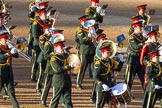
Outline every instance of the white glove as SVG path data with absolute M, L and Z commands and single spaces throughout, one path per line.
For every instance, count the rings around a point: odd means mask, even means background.
M 68 65 L 72 68 L 76 67 L 76 62 L 72 62 Z
M 109 91 L 110 89 L 106 84 L 102 84 L 103 90 L 101 91 Z
M 148 34 L 146 30 L 143 28 L 142 27 L 143 34 L 142 32 L 143 37 L 148 38 L 147 34 Z
M 8 11 L 4 8 L 2 11 L 2 13 L 6 13 Z
M 155 89 L 160 89 L 161 87 L 159 85 L 155 85 Z
M 123 62 L 124 60 L 124 55 L 122 54 L 118 54 L 117 56 L 120 60 L 121 61 Z
M 11 54 L 15 54 L 17 52 L 16 48 L 12 48 L 10 52 Z
M 99 5 L 96 9 L 96 12 L 99 13 L 100 13 L 102 9 Z

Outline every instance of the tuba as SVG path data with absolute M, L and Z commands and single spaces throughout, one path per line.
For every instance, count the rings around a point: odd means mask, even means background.
M 117 47 L 115 43 L 113 41 L 109 40 L 104 40 L 104 41 L 98 44 L 96 48 L 96 55 L 98 59 L 101 59 L 102 55 L 101 56 L 100 48 L 102 45 L 102 44 L 106 42 L 109 43 L 111 51 L 112 51 L 111 54 L 110 58 L 113 58 L 115 55 L 117 51 Z

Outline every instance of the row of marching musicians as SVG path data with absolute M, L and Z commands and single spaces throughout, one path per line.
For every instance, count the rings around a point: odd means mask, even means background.
M 111 93 L 118 96 L 119 94 L 124 97 L 125 93 L 121 95 L 125 89 L 125 84 L 119 84 L 115 85 L 115 81 L 112 81 L 114 77 L 113 73 L 115 69 L 116 63 L 120 66 L 123 64 L 123 55 L 119 54 L 118 56 L 119 62 L 112 59 L 113 55 L 114 57 L 115 47 L 112 41 L 106 39 L 106 34 L 102 33 L 104 31 L 99 28 L 99 23 L 102 23 L 103 20 L 105 5 L 101 9 L 98 9 L 97 5 L 99 2 L 99 0 L 91 0 L 91 6 L 85 9 L 85 15 L 79 18 L 81 25 L 77 28 L 76 37 L 77 46 L 79 53 L 81 61 L 81 67 L 77 77 L 77 88 L 83 89 L 82 84 L 81 86 L 83 80 L 86 69 L 88 65 L 93 67 L 89 67 L 89 74 L 90 78 L 93 74 L 94 82 L 94 86 L 91 99 L 96 102 L 96 108 L 102 108 L 106 102 L 111 102 L 111 107 L 114 107 L 115 102 L 113 97 L 111 99 Z M 161 70 L 161 66 L 159 60 L 159 50 L 161 46 L 159 42 L 158 43 L 159 31 L 158 33 L 159 28 L 157 26 L 153 26 L 150 22 L 150 15 L 154 14 L 155 10 L 150 10 L 148 14 L 146 12 L 146 5 L 141 5 L 137 7 L 138 14 L 132 17 L 132 24 L 129 30 L 129 36 L 128 41 L 129 45 L 127 49 L 127 55 L 126 62 L 127 66 L 124 78 L 124 82 L 128 85 L 129 89 L 131 90 L 134 78 L 137 73 L 141 83 L 143 89 L 145 93 L 144 97 L 143 106 L 145 108 L 153 108 L 157 99 L 162 103 L 161 96 L 161 81 L 162 83 L 161 76 L 162 78 Z M 125 103 L 125 105 L 130 102 L 130 98 L 134 98 L 133 94 L 126 94 L 131 97 L 128 99 L 119 97 L 115 97 L 119 103 Z M 95 50 L 94 41 L 94 38 L 98 43 L 95 54 Z M 118 41 L 119 43 L 123 41 L 121 38 L 122 41 Z M 122 67 L 118 68 L 118 71 Z
M 158 98 L 160 101 L 160 105 L 162 105 L 162 99 L 161 89 L 162 83 L 161 76 L 162 78 L 161 68 L 161 64 L 159 56 L 159 50 L 161 49 L 161 45 L 158 41 L 159 35 L 159 29 L 158 25 L 154 26 L 151 22 L 150 20 L 150 16 L 154 14 L 155 10 L 150 11 L 150 15 L 149 14 L 146 13 L 147 5 L 145 4 L 137 7 L 138 13 L 136 16 L 132 17 L 132 20 L 133 24 L 132 24 L 130 29 L 129 30 L 129 37 L 128 41 L 129 45 L 127 49 L 127 55 L 126 64 L 127 64 L 124 81 L 127 83 L 130 90 L 132 89 L 133 81 L 135 77 L 136 74 L 138 74 L 139 79 L 141 83 L 144 93 L 143 108 L 153 108 Z M 133 94 L 132 97 L 134 97 Z
M 79 19 L 81 25 L 77 28 L 75 39 L 77 43 L 77 47 L 79 56 L 81 61 L 81 64 L 80 69 L 77 76 L 76 87 L 79 89 L 85 89 L 82 85 L 83 81 L 84 81 L 84 77 L 87 67 L 89 68 L 89 77 L 94 79 L 92 93 L 91 98 L 94 103 L 95 101 L 95 107 L 98 108 L 103 108 L 105 103 L 105 102 L 110 103 L 111 103 L 110 108 L 116 107 L 115 102 L 115 98 L 110 95 L 112 95 L 110 91 L 111 87 L 115 86 L 116 84 L 115 77 L 115 71 L 120 71 L 124 62 L 123 61 L 123 54 L 120 54 L 120 53 L 116 55 L 117 47 L 115 43 L 107 38 L 106 35 L 103 30 L 99 28 L 99 24 L 103 22 L 103 19 L 106 14 L 106 9 L 108 5 L 98 6 L 99 0 L 90 0 L 92 5 L 85 9 L 85 15 L 81 16 Z M 118 41 L 122 43 L 125 39 L 126 38 L 122 36 L 124 35 L 120 35 Z
M 32 64 L 33 64 L 31 72 L 31 79 L 33 82 L 37 82 L 36 88 L 36 92 L 41 95 L 41 105 L 47 107 L 48 107 L 46 103 L 49 91 L 52 85 L 53 87 L 54 85 L 54 97 L 51 99 L 50 108 L 58 108 L 58 104 L 60 99 L 60 103 L 64 104 L 66 107 L 71 108 L 73 107 L 71 99 L 71 83 L 70 74 L 67 72 L 76 66 L 76 62 L 72 62 L 68 63 L 67 60 L 68 54 L 65 50 L 63 30 L 55 29 L 54 26 L 56 20 L 58 16 L 57 14 L 56 16 L 56 10 L 50 10 L 48 4 L 50 2 L 44 2 L 41 0 L 36 0 L 36 1 L 30 4 L 29 9 L 30 7 L 29 16 L 31 20 L 30 32 L 28 44 L 28 53 L 32 55 L 33 59 Z M 38 68 L 40 66 L 38 79 L 36 79 Z M 44 78 L 45 75 L 45 80 L 44 87 L 42 86 Z M 32 53 L 29 51 L 33 50 L 33 52 Z

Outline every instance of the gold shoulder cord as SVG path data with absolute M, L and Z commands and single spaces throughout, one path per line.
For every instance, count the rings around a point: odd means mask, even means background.
M 133 49 L 129 41 L 128 42 L 128 43 L 132 51 L 133 50 L 135 52 L 139 52 L 139 50 L 137 50 Z M 129 39 L 133 39 L 132 35 Z
M 3 66 L 11 64 L 10 63 L 10 58 L 8 56 L 6 63 L 2 64 L 0 64 L 0 66 Z
M 100 74 L 100 75 L 104 76 L 109 74 L 110 72 L 111 65 L 109 63 L 108 65 L 104 64 L 100 59 L 100 63 L 102 63 L 106 68 L 107 66 L 107 72 L 106 73 Z
M 6 63 L 0 64 L 0 66 L 3 66 L 11 64 L 10 63 L 10 55 L 7 59 Z M 0 49 L 6 53 L 7 53 L 9 52 L 10 51 L 2 47 L 0 47 Z
M 158 64 L 158 68 L 159 71 L 157 75 L 153 75 L 153 78 L 157 78 L 162 74 L 162 70 L 160 69 L 162 69 L 160 65 L 159 66 Z M 156 67 L 155 64 L 151 62 L 149 62 L 153 65 L 154 65 L 156 68 L 157 66 Z
M 55 61 L 56 59 L 63 62 L 65 67 L 67 64 L 67 59 L 65 60 L 61 59 L 55 55 L 53 57 L 52 55 L 51 61 Z

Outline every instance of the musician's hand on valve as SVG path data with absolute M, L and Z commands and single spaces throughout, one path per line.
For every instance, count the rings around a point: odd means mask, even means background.
M 156 88 L 154 89 L 158 89 L 162 88 L 158 85 L 153 86 Z
M 17 52 L 16 48 L 12 48 L 10 52 L 12 55 L 16 53 Z
M 110 89 L 106 84 L 102 84 L 103 90 L 101 91 L 110 91 Z
M 72 68 L 76 67 L 76 62 L 72 62 L 68 65 Z

